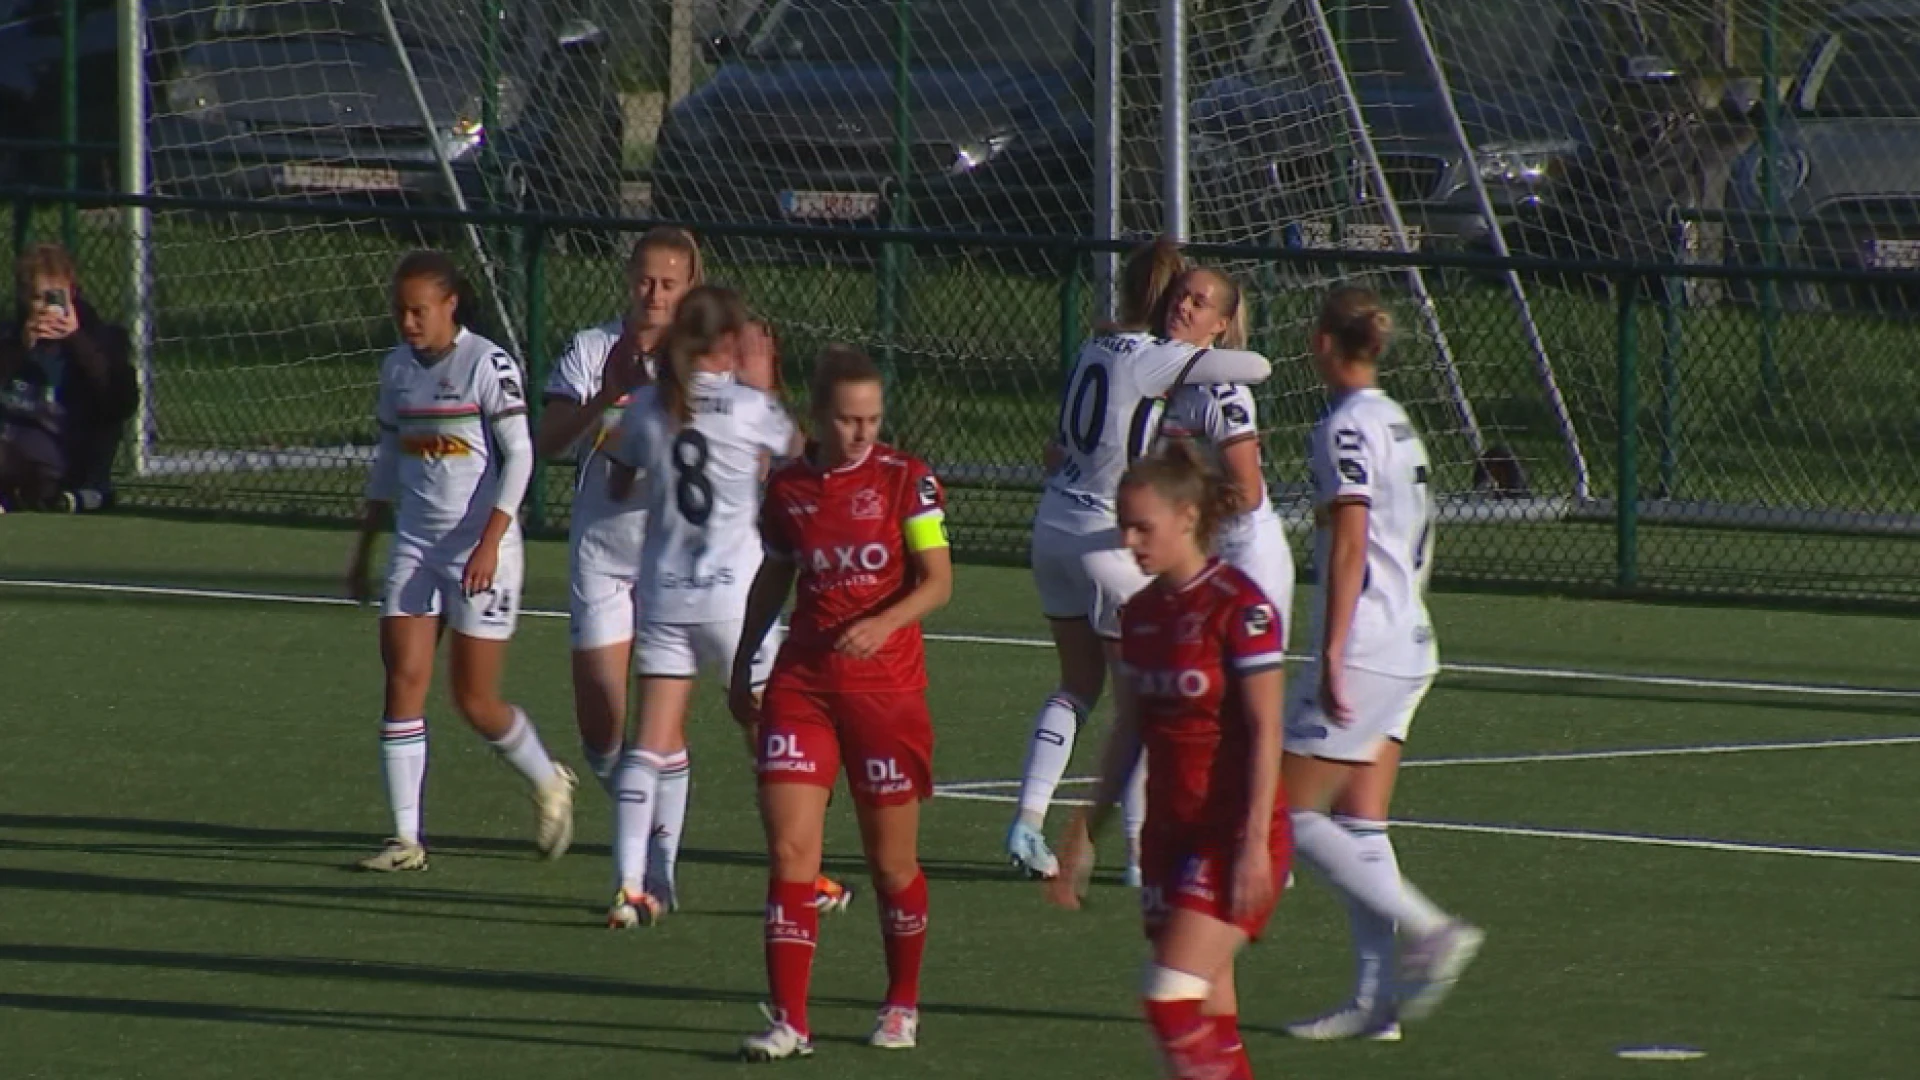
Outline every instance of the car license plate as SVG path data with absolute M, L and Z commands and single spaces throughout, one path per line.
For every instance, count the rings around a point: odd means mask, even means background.
M 1907 270 L 1920 269 L 1920 239 L 1891 239 L 1875 238 L 1867 241 L 1864 252 L 1864 262 L 1869 268 L 1887 270 Z
M 880 205 L 880 196 L 875 193 L 814 191 L 795 190 L 781 192 L 779 199 L 782 215 L 795 219 L 846 221 L 876 218 Z
M 280 180 L 284 186 L 309 190 L 350 191 L 383 191 L 400 190 L 401 183 L 398 171 L 390 168 L 371 168 L 308 164 L 289 164 L 281 167 Z
M 1349 223 L 1341 231 L 1340 243 L 1334 244 L 1334 223 L 1326 221 L 1309 221 L 1301 223 L 1301 236 L 1304 246 L 1311 249 L 1333 249 L 1372 252 L 1391 252 L 1397 250 L 1391 225 L 1373 223 Z M 1421 226 L 1408 224 L 1405 229 L 1409 251 L 1421 250 Z

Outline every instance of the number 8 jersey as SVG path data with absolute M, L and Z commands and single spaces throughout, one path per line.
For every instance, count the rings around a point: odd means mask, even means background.
M 764 460 L 789 454 L 795 439 L 795 426 L 780 405 L 768 394 L 735 381 L 729 373 L 696 372 L 688 385 L 692 420 L 684 426 L 663 411 L 657 385 L 636 391 L 608 451 L 612 461 L 643 471 L 648 476 L 645 557 L 638 584 L 640 609 L 647 623 L 697 624 L 739 620 L 763 554 L 757 526 Z
M 1311 610 L 1309 648 L 1323 648 L 1326 600 L 1325 585 L 1331 545 L 1328 515 L 1336 503 L 1356 502 L 1368 506 L 1365 575 L 1345 651 L 1348 667 L 1407 679 L 1430 676 L 1437 671 L 1437 650 L 1424 597 L 1431 566 L 1433 535 L 1428 452 L 1404 409 L 1376 387 L 1340 396 L 1310 435 L 1309 462 L 1316 508 L 1315 565 L 1321 569 Z

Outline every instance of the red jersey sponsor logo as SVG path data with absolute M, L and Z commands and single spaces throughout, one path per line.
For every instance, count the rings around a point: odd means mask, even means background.
M 798 572 L 796 603 L 774 678 L 819 692 L 862 692 L 916 690 L 925 686 L 924 646 L 918 625 L 895 632 L 872 659 L 856 660 L 833 649 L 848 626 L 881 612 L 903 598 L 916 585 L 915 565 L 906 547 L 902 522 L 922 512 L 927 497 L 937 509 L 942 494 L 926 464 L 885 447 L 877 447 L 860 463 L 827 471 L 803 459 L 782 468 L 770 479 L 761 523 L 766 549 L 793 562 Z

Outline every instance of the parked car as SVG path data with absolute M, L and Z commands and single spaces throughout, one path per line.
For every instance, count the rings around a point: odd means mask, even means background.
M 1807 49 L 1783 112 L 1769 194 L 1761 167 L 1764 148 L 1757 145 L 1739 161 L 1732 189 L 1729 244 L 1735 261 L 1752 265 L 1774 262 L 1799 267 L 1900 271 L 1920 270 L 1920 83 L 1914 79 L 1915 41 L 1920 40 L 1920 1 L 1875 0 L 1840 9 Z M 1780 289 L 1784 302 L 1802 308 L 1871 301 L 1878 289 L 1827 288 L 1799 282 Z M 1773 237 L 1767 235 L 1766 218 L 1774 220 Z
M 887 225 L 901 200 L 895 86 L 906 86 L 907 222 L 936 229 L 1049 235 L 1086 233 L 1092 225 L 1093 59 L 1090 6 L 1080 0 L 915 0 L 906 66 L 899 71 L 894 0 L 781 0 L 717 49 L 721 63 L 713 79 L 669 112 L 653 164 L 655 209 L 678 220 Z M 1424 246 L 1483 246 L 1489 229 L 1467 185 L 1477 168 L 1517 246 L 1589 250 L 1597 245 L 1620 185 L 1596 181 L 1600 141 L 1588 127 L 1616 86 L 1665 82 L 1674 74 L 1633 2 L 1507 0 L 1474 5 L 1473 18 L 1448 18 L 1451 7 L 1426 5 L 1456 75 L 1455 100 L 1477 156 L 1462 155 L 1399 4 L 1350 5 L 1341 18 L 1355 93 L 1410 229 Z M 1227 20 L 1196 20 L 1199 56 L 1190 103 L 1189 166 L 1195 236 L 1213 241 L 1331 243 L 1331 207 L 1352 208 L 1343 246 L 1385 246 L 1385 234 L 1351 156 L 1341 161 L 1332 146 L 1345 139 L 1344 105 L 1315 55 L 1304 2 L 1231 6 Z M 1122 224 L 1137 232 L 1157 225 L 1152 160 L 1128 159 L 1122 168 L 1149 190 L 1126 193 L 1138 216 Z M 1130 96 L 1153 84 L 1135 49 L 1128 56 Z M 1129 134 L 1129 149 L 1154 142 L 1150 131 Z
M 930 228 L 1048 235 L 1085 233 L 1090 220 L 1091 48 L 1078 0 L 918 0 L 910 6 L 910 61 L 898 70 L 895 0 L 784 0 L 760 11 L 743 32 L 716 42 L 713 79 L 671 109 L 659 134 L 652 174 L 655 213 L 674 220 L 862 225 L 909 224 Z M 898 131 L 896 87 L 906 90 L 905 132 Z M 905 191 L 898 166 L 903 133 L 907 165 Z
M 493 201 L 573 213 L 608 214 L 618 207 L 621 114 L 604 53 L 605 35 L 588 23 L 556 23 L 548 5 L 501 4 L 500 63 L 494 87 L 486 86 L 483 8 L 471 0 L 390 0 L 399 48 L 382 17 L 380 0 L 222 0 L 185 38 L 156 94 L 152 132 L 155 182 L 160 191 L 243 198 L 342 196 L 440 201 L 449 195 L 434 150 L 437 142 L 470 202 Z M 501 184 L 491 191 L 483 184 L 483 156 L 490 148 Z M 493 96 L 498 131 L 486 131 L 482 120 L 487 96 Z
M 1571 0 L 1503 0 L 1463 6 L 1423 5 L 1429 35 L 1445 62 L 1452 102 L 1474 154 L 1464 153 L 1414 28 L 1400 4 L 1351 5 L 1335 14 L 1344 63 L 1383 175 L 1416 248 L 1485 249 L 1491 228 L 1471 184 L 1476 170 L 1509 247 L 1539 254 L 1612 256 L 1624 191 L 1596 179 L 1608 169 L 1609 143 L 1600 127 L 1625 90 L 1671 82 L 1678 74 L 1661 53 L 1653 30 L 1633 5 Z M 1366 162 L 1351 136 L 1344 105 L 1305 3 L 1278 0 L 1224 35 L 1241 45 L 1193 103 L 1189 169 L 1204 234 L 1313 247 L 1339 247 L 1387 249 L 1392 241 Z
M 621 115 L 606 56 L 606 35 L 589 23 L 559 20 L 548 5 L 505 4 L 495 95 L 497 131 L 484 130 L 483 10 L 472 0 L 388 0 L 401 46 L 396 48 L 375 0 L 148 0 L 149 145 L 154 188 L 161 193 L 234 198 L 342 198 L 434 204 L 449 201 L 433 145 L 439 143 L 470 203 L 484 200 L 481 161 L 489 151 L 499 179 L 491 202 L 573 213 L 612 213 L 618 206 Z M 20 17 L 0 25 L 0 138 L 54 140 L 60 136 L 60 0 L 3 0 Z M 80 76 L 81 140 L 112 145 L 120 137 L 113 0 L 81 0 Z M 7 153 L 13 177 L 57 186 L 59 154 Z M 88 154 L 87 185 L 103 186 L 112 179 L 111 154 Z M 408 73 L 410 68 L 425 102 L 424 116 Z

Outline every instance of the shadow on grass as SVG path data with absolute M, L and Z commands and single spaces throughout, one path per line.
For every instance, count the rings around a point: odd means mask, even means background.
M 727 1029 L 682 1027 L 639 1022 L 617 1024 L 579 1020 L 549 1020 L 499 1015 L 471 1016 L 296 1009 L 272 1006 L 187 1002 L 132 998 L 0 993 L 0 1008 L 95 1016 L 105 1015 L 148 1019 L 217 1022 L 336 1031 L 421 1036 L 542 1046 L 668 1053 L 704 1060 L 733 1060 L 733 1054 L 648 1045 L 638 1042 L 501 1030 L 516 1027 L 543 1029 L 581 1028 L 621 1031 L 727 1036 L 735 1033 Z
M 579 997 L 688 1002 L 747 1007 L 762 1001 L 762 993 L 635 982 L 588 975 L 466 968 L 396 962 L 322 957 L 258 956 L 62 945 L 0 944 L 0 962 L 132 968 L 357 983 L 403 984 L 463 991 L 533 993 Z M 922 1002 L 923 1013 L 1006 1019 L 1133 1024 L 1133 1018 L 1114 1015 L 986 1004 Z M 874 1000 L 815 996 L 814 1003 L 828 1007 L 871 1008 Z
M 341 869 L 351 869 L 351 860 L 373 849 L 378 837 L 364 833 L 154 819 L 44 814 L 0 814 L 0 830 L 78 831 L 141 836 L 161 836 L 270 850 L 339 851 Z M 195 845 L 120 845 L 115 842 L 13 840 L 8 843 L 19 849 L 149 857 L 195 858 L 216 856 Z M 429 846 L 436 855 L 478 856 L 533 861 L 528 841 L 501 837 L 430 836 Z M 1001 882 L 1024 884 L 1000 863 L 927 860 L 921 866 L 929 879 L 962 882 Z M 688 848 L 678 856 L 681 863 L 754 868 L 765 867 L 767 857 L 761 852 Z M 838 856 L 826 859 L 826 871 L 848 877 L 865 877 L 865 863 L 860 857 Z M 569 855 L 604 859 L 613 857 L 610 846 L 603 844 L 575 844 Z M 443 895 L 425 890 L 379 890 L 341 886 L 341 895 L 364 896 L 372 891 L 419 892 L 423 895 Z M 224 850 L 216 854 L 223 861 L 234 861 L 235 854 Z

